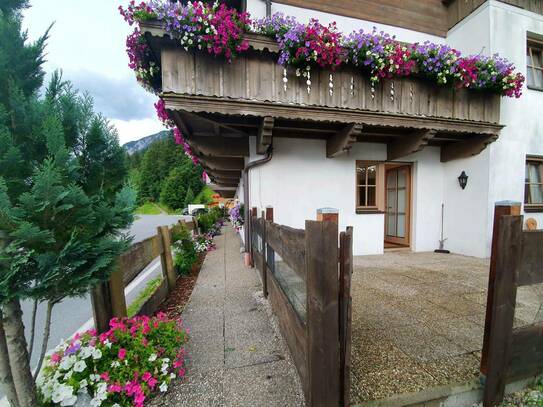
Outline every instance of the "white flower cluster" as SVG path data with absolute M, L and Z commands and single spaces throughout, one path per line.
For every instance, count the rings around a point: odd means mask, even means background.
M 47 357 L 44 368 L 40 371 L 36 383 L 41 392 L 45 402 L 52 402 L 61 406 L 74 406 L 80 396 L 86 395 L 89 382 L 95 382 L 95 386 L 98 390 L 95 398 L 91 403 L 92 406 L 99 406 L 107 397 L 107 384 L 104 382 L 100 382 L 100 376 L 95 374 L 89 375 L 89 380 L 83 379 L 78 382 L 71 380 L 74 373 L 80 374 L 86 371 L 89 366 L 87 362 L 88 359 L 97 360 L 102 358 L 102 352 L 98 349 L 92 346 L 83 346 L 80 341 L 76 341 L 70 342 L 64 342 L 57 346 Z M 59 361 L 54 362 L 52 358 L 59 355 L 63 355 Z

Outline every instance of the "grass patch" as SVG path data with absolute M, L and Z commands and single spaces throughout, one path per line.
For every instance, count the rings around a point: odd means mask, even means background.
M 144 215 L 157 215 L 162 213 L 160 207 L 154 203 L 151 202 L 147 202 L 142 205 L 136 209 L 135 214 Z
M 206 185 L 200 192 L 196 197 L 193 203 L 196 204 L 208 204 L 212 202 L 213 200 L 212 196 L 216 194 L 216 192 Z
M 180 209 L 175 210 L 170 208 L 167 206 L 161 203 L 155 203 L 155 205 L 161 209 L 164 213 L 171 215 L 180 215 L 182 214 L 182 210 Z
M 181 215 L 181 209 L 173 210 L 161 203 L 153 202 L 147 202 L 142 205 L 136 209 L 135 214 L 144 215 L 158 215 L 164 213 L 170 215 Z
M 154 279 L 149 281 L 146 286 L 137 296 L 127 309 L 128 317 L 132 317 L 138 312 L 141 307 L 150 297 L 161 283 L 163 278 L 158 277 Z

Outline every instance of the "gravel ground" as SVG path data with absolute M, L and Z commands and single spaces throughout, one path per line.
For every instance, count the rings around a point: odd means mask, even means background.
M 438 386 L 468 383 L 478 379 L 484 326 L 488 270 L 489 264 L 487 260 L 455 255 L 399 251 L 377 256 L 355 256 L 352 284 L 353 309 L 352 328 L 352 378 L 351 391 L 353 404 L 385 399 L 398 394 L 411 393 Z M 519 290 L 515 326 L 525 325 L 542 319 L 543 286 L 529 290 Z

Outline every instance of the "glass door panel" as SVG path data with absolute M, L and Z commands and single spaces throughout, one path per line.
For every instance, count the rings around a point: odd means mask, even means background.
M 410 184 L 409 180 L 410 174 L 410 166 L 402 166 L 387 170 L 386 175 L 386 203 L 385 226 L 385 240 L 391 243 L 401 244 L 405 245 L 409 244 L 408 234 L 409 224 L 409 192 Z

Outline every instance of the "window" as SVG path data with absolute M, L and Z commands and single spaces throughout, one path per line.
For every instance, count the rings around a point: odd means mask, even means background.
M 382 163 L 373 162 L 357 161 L 356 166 L 356 201 L 357 213 L 372 212 L 382 212 L 384 208 L 384 182 L 383 184 L 384 171 Z
M 534 40 L 528 40 L 527 47 L 527 83 L 528 87 L 533 88 L 539 89 L 543 90 L 543 42 L 539 42 Z
M 543 211 L 543 157 L 537 157 L 529 156 L 526 161 L 525 188 L 525 197 L 524 202 L 526 211 Z

